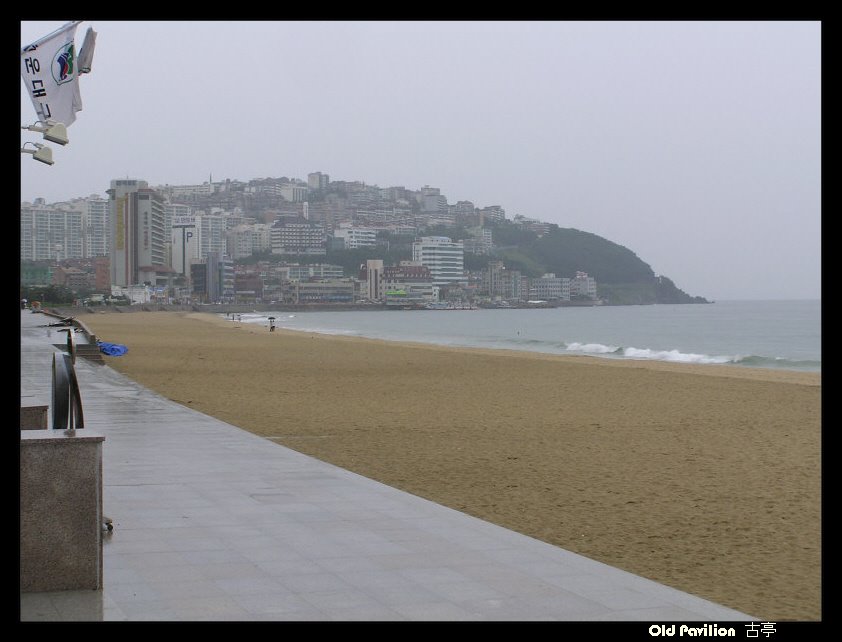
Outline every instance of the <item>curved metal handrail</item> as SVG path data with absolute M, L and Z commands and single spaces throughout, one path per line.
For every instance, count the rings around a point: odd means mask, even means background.
M 75 366 L 76 358 L 76 343 L 74 335 L 74 328 L 72 327 L 67 329 L 67 347 L 68 353 L 71 357 L 71 361 Z
M 53 429 L 65 430 L 66 434 L 74 434 L 76 428 L 84 428 L 84 421 L 81 397 L 74 366 L 75 352 L 74 346 L 69 354 L 54 354 L 52 366 L 52 393 Z M 73 346 L 72 331 L 68 334 L 68 342 L 69 348 Z

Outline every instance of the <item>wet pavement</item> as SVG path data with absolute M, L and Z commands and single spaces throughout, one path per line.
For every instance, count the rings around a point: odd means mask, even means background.
M 84 407 L 85 430 L 103 436 L 103 513 L 113 520 L 113 532 L 104 535 L 104 589 L 21 594 L 21 621 L 121 620 L 444 621 L 563 621 L 718 622 L 749 622 L 756 618 L 623 571 L 398 490 L 302 454 L 171 401 L 136 384 L 109 367 L 78 359 L 75 365 Z M 51 361 L 67 334 L 45 326 L 54 319 L 21 310 L 21 405 L 51 404 Z

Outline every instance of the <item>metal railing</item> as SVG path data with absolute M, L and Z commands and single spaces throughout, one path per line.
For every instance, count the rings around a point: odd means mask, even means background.
M 74 328 L 67 328 L 67 354 L 54 354 L 52 365 L 52 393 L 53 429 L 62 430 L 71 435 L 75 433 L 76 428 L 84 428 L 84 421 L 81 397 L 75 370 L 76 348 L 74 337 Z

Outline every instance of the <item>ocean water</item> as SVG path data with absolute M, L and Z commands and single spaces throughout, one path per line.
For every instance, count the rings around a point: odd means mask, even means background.
M 507 349 L 569 355 L 584 355 L 613 359 L 631 359 L 706 364 L 729 364 L 735 366 L 821 372 L 821 300 L 782 300 L 778 301 L 720 301 L 710 304 L 574 307 L 543 309 L 412 310 L 305 312 L 280 311 L 242 314 L 239 321 L 269 326 L 269 316 L 274 316 L 276 327 L 309 332 L 490 349 Z

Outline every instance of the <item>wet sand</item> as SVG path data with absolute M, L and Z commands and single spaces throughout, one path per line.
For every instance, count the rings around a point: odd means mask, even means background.
M 128 346 L 126 356 L 104 358 L 109 366 L 170 399 L 304 453 L 469 514 L 768 621 L 821 620 L 821 375 L 723 366 L 700 366 L 440 347 L 293 332 L 239 323 L 213 314 L 176 312 L 88 313 L 80 318 L 101 340 Z

